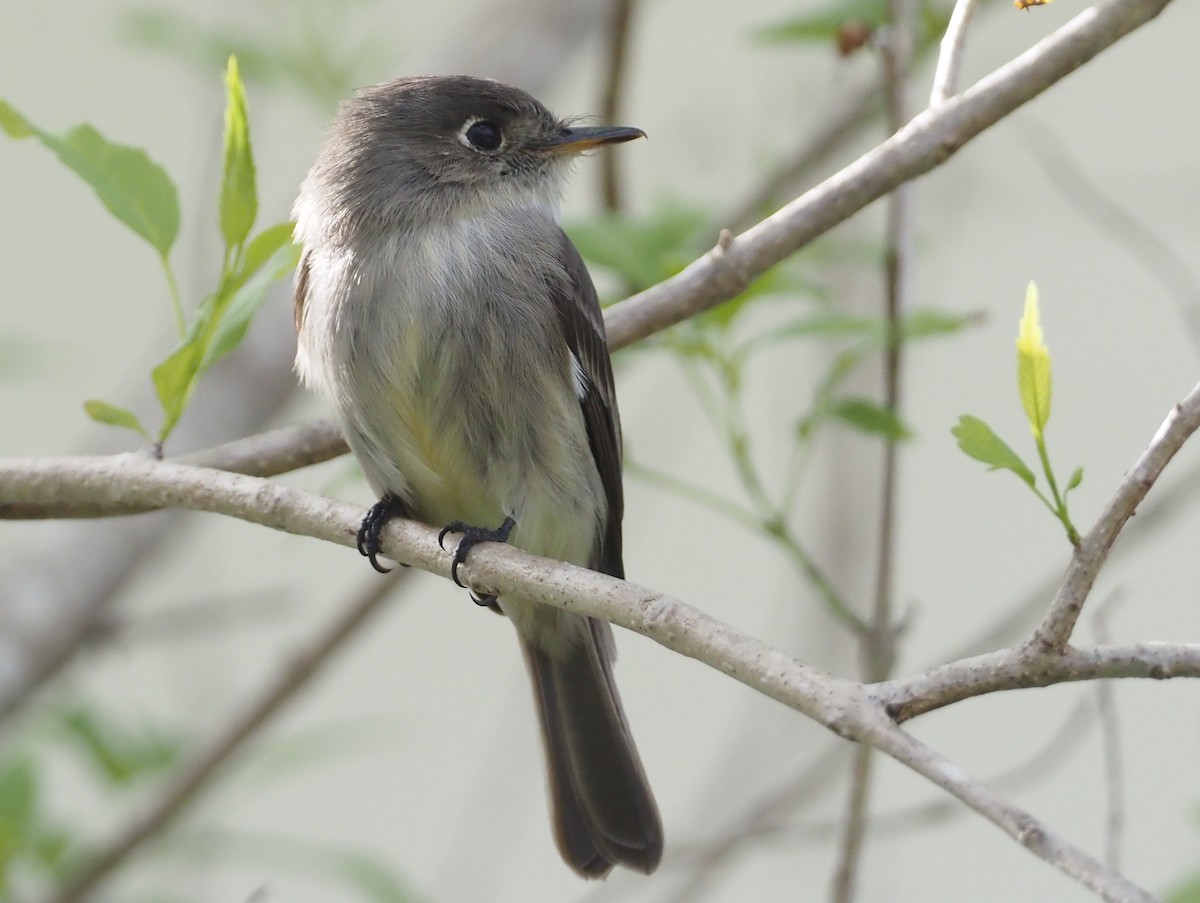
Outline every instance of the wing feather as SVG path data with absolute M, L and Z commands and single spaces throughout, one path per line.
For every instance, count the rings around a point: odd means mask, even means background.
M 577 250 L 563 232 L 561 236 L 560 257 L 567 279 L 563 285 L 552 287 L 552 294 L 564 338 L 576 364 L 576 384 L 591 450 L 608 502 L 607 518 L 602 535 L 593 556 L 593 568 L 623 579 L 622 540 L 623 494 L 621 472 L 621 436 L 614 381 L 602 314 L 595 288 L 587 269 Z

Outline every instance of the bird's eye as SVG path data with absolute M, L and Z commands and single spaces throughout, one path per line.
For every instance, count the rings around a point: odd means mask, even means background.
M 503 134 L 501 128 L 493 121 L 482 119 L 472 119 L 465 125 L 460 135 L 465 144 L 476 150 L 487 152 L 493 152 L 499 149 L 503 143 Z

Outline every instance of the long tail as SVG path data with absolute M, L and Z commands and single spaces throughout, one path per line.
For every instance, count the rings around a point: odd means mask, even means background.
M 588 618 L 585 629 L 575 631 L 576 641 L 552 654 L 522 637 L 522 645 L 533 680 L 546 752 L 556 840 L 564 860 L 583 877 L 602 878 L 617 864 L 648 874 L 657 869 L 662 855 L 663 833 L 659 814 L 626 721 L 611 671 L 613 644 L 608 624 Z

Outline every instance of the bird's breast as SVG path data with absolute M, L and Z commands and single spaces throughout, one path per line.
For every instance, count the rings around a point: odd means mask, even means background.
M 550 291 L 565 278 L 558 256 L 558 233 L 553 221 L 489 217 L 470 219 L 425 230 L 385 234 L 353 250 L 345 271 L 331 359 L 336 360 L 332 400 L 370 483 L 377 493 L 395 492 L 408 500 L 417 515 L 433 525 L 456 520 L 492 527 L 511 514 L 519 523 L 514 542 L 533 551 L 585 564 L 605 505 L 576 394 L 570 356 L 561 332 Z

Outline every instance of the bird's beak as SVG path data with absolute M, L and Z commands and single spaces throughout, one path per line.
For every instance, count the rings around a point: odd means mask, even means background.
M 620 143 L 646 137 L 645 133 L 640 129 L 628 127 L 571 127 L 563 130 L 544 147 L 545 153 L 556 154 L 577 154 L 607 144 Z

